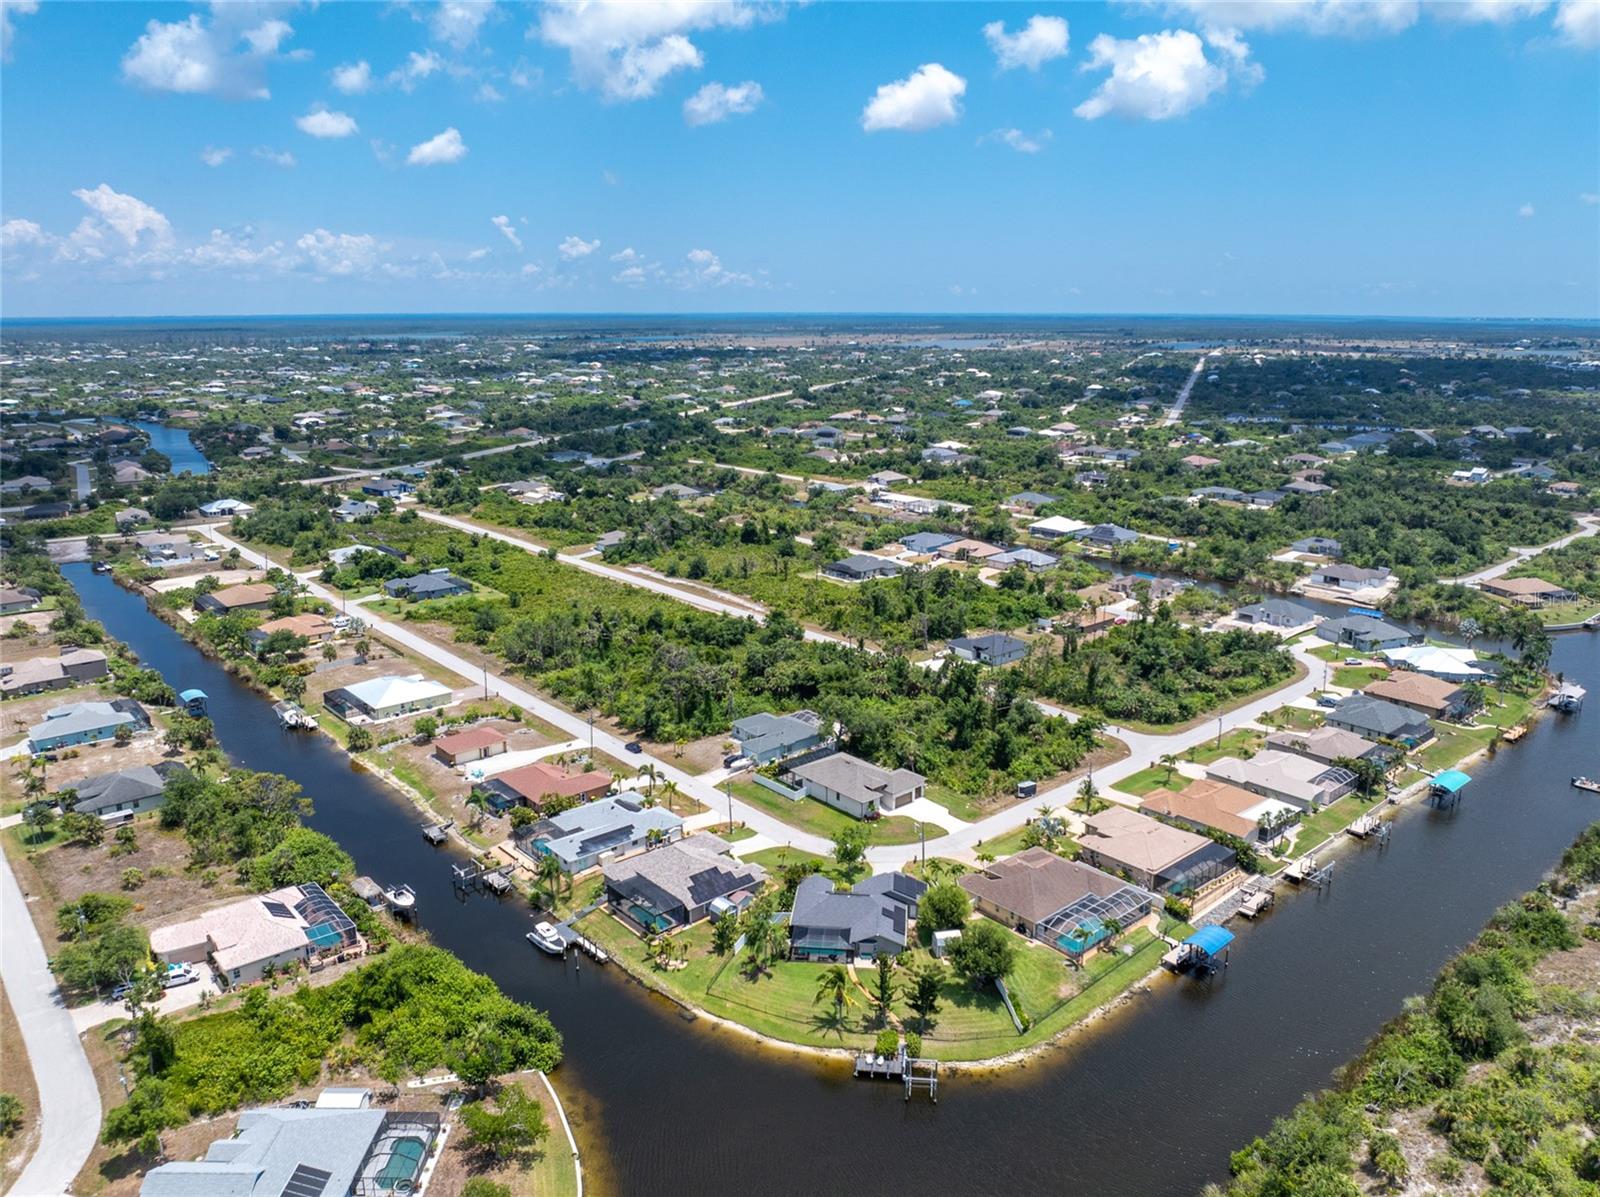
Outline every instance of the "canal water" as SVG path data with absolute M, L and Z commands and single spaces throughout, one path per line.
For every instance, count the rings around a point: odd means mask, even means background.
M 1569 787 L 1570 775 L 1600 772 L 1600 710 L 1542 719 L 1527 739 L 1471 767 L 1475 780 L 1454 813 L 1410 807 L 1399 816 L 1390 847 L 1358 847 L 1340 859 L 1331 888 L 1322 895 L 1290 895 L 1259 924 L 1239 928 L 1229 970 L 1210 983 L 1165 977 L 1070 1044 L 1011 1071 L 948 1076 L 936 1107 L 884 1083 L 855 1082 L 839 1066 L 749 1044 L 734 1033 L 696 1024 L 610 967 L 563 965 L 540 955 L 521 937 L 532 921 L 524 904 L 453 896 L 448 853 L 426 846 L 415 811 L 321 737 L 280 731 L 267 704 L 149 613 L 141 599 L 83 564 L 65 567 L 89 613 L 176 687 L 205 689 L 221 743 L 240 765 L 287 774 L 315 801 L 312 825 L 341 841 L 365 874 L 416 888 L 422 921 L 437 941 L 523 999 L 548 1010 L 565 1037 L 567 1057 L 557 1076 L 597 1190 L 615 1194 L 815 1194 L 848 1178 L 887 1194 L 927 1192 L 977 1177 L 992 1191 L 1069 1193 L 1107 1197 L 1193 1197 L 1206 1181 L 1224 1178 L 1229 1154 L 1329 1077 L 1482 926 L 1496 906 L 1535 884 L 1579 831 L 1600 816 L 1600 799 Z M 1600 635 L 1558 636 L 1553 667 L 1600 692 Z
M 209 474 L 212 470 L 211 463 L 194 443 L 188 430 L 169 426 L 151 421 L 135 421 L 134 425 L 149 437 L 151 447 L 168 457 L 171 462 L 171 472 L 175 476 L 186 472 L 197 476 Z

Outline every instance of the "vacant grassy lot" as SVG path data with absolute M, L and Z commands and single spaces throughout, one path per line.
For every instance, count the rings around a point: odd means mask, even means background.
M 1300 822 L 1294 840 L 1292 854 L 1298 856 L 1314 848 L 1338 833 L 1360 815 L 1373 808 L 1380 799 L 1364 800 L 1357 795 L 1351 793 Z
M 1169 770 L 1164 766 L 1156 765 L 1140 771 L 1115 784 L 1112 788 L 1120 792 L 1142 797 L 1154 790 L 1162 788 L 1170 789 L 1176 792 L 1185 788 L 1191 780 L 1175 770 Z

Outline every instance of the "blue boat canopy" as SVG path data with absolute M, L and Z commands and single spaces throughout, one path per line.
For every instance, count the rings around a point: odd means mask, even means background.
M 1432 780 L 1431 785 L 1433 789 L 1440 790 L 1452 794 L 1459 792 L 1471 779 L 1467 773 L 1454 769 L 1439 772 Z
M 179 695 L 180 700 L 185 703 L 189 703 L 198 700 L 206 700 L 208 696 L 203 690 L 193 688 L 182 691 Z
M 1186 944 L 1197 948 L 1208 955 L 1215 956 L 1229 945 L 1235 937 L 1233 933 L 1220 926 L 1213 925 L 1200 928 L 1185 940 Z

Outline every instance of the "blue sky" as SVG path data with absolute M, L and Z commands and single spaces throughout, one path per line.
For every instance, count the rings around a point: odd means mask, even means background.
M 571 5 L 322 3 L 112 4 L 3 0 L 6 62 L 0 77 L 4 267 L 0 309 L 6 316 L 478 311 L 552 312 L 929 311 L 1600 316 L 1600 0 L 1218 0 L 1089 5 L 584 3 Z

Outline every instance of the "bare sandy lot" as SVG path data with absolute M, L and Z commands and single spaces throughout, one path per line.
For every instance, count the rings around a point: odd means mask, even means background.
M 149 582 L 150 589 L 163 593 L 194 586 L 200 578 L 208 575 L 214 577 L 222 587 L 259 581 L 265 576 L 261 570 L 241 569 L 209 570 L 190 575 L 166 577 Z

